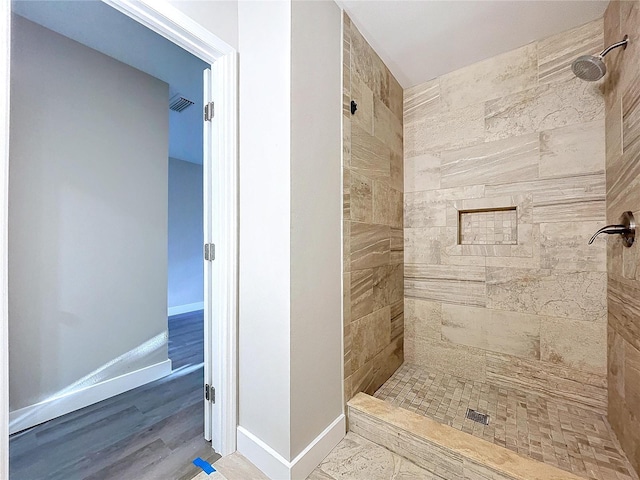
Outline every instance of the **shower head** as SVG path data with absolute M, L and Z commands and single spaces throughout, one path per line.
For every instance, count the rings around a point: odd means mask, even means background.
M 577 58 L 572 65 L 572 72 L 579 78 L 586 81 L 596 81 L 602 78 L 606 73 L 606 66 L 601 56 L 584 55 Z
M 601 79 L 606 73 L 607 69 L 603 59 L 605 55 L 615 48 L 621 47 L 626 48 L 628 41 L 628 35 L 625 35 L 623 40 L 608 47 L 599 54 L 597 55 L 584 55 L 577 58 L 572 64 L 572 71 L 580 79 L 588 81 L 596 81 Z

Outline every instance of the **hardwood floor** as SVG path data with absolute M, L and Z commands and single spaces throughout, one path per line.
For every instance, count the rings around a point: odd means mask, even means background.
M 212 463 L 220 457 L 203 438 L 203 312 L 173 316 L 169 320 L 169 354 L 174 371 L 170 376 L 16 434 L 10 438 L 10 480 L 188 480 L 201 471 L 190 462 L 198 456 Z

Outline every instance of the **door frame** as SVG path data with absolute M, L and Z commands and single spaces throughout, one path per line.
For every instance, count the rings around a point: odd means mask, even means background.
M 237 342 L 238 280 L 238 112 L 238 71 L 236 50 L 211 32 L 164 0 L 101 0 L 109 5 L 211 65 L 215 88 L 214 92 L 216 121 L 212 138 L 214 149 L 209 178 L 204 178 L 211 185 L 212 199 L 209 236 L 216 245 L 216 259 L 212 265 L 212 282 L 215 286 L 211 300 L 212 308 L 211 331 L 213 336 L 210 368 L 213 376 L 213 385 L 216 389 L 216 404 L 213 410 L 212 447 L 223 456 L 236 451 L 238 361 Z M 0 2 L 0 38 L 0 478 L 8 478 L 9 448 L 9 426 L 8 320 L 8 179 L 9 157 L 10 34 L 11 2 Z

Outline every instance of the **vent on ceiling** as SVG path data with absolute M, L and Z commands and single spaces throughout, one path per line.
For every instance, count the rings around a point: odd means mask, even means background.
M 472 409 L 468 408 L 466 412 L 466 418 L 478 423 L 485 425 L 489 425 L 489 415 L 478 412 Z
M 190 106 L 194 104 L 194 102 L 183 97 L 179 95 L 176 95 L 170 99 L 169 106 L 170 110 L 178 112 L 182 112 L 183 111 Z

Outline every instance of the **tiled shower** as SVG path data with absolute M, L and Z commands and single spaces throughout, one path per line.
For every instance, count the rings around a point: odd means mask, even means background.
M 345 15 L 344 121 L 345 141 L 345 397 L 364 392 L 502 447 L 586 479 L 633 479 L 640 468 L 640 275 L 637 244 L 625 249 L 617 236 L 586 244 L 593 233 L 605 224 L 616 223 L 622 211 L 640 212 L 640 1 L 610 3 L 605 17 L 401 91 L 402 116 L 397 120 L 397 81 Z M 574 77 L 569 66 L 577 56 L 596 53 L 628 33 L 630 46 L 607 57 L 608 75 L 601 82 L 587 83 Z M 466 418 L 467 408 L 490 415 L 488 426 Z M 358 109 L 351 115 L 351 100 Z

